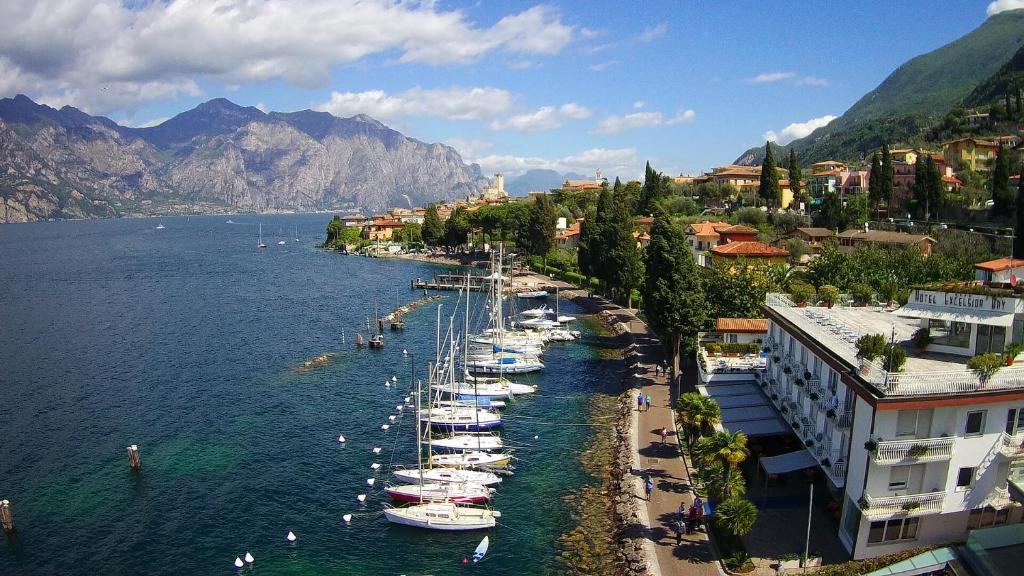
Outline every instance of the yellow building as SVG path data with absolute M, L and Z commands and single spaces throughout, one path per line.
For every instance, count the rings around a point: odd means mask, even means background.
M 999 146 L 994 142 L 972 138 L 962 138 L 943 144 L 943 156 L 947 165 L 955 169 L 962 161 L 973 171 L 986 171 L 990 169 L 990 165 L 995 159 Z

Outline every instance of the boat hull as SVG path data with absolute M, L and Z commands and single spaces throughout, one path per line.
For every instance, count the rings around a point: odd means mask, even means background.
M 403 502 L 421 502 L 426 501 L 443 502 L 447 501 L 456 503 L 471 504 L 485 503 L 490 499 L 493 489 L 479 485 L 436 483 L 435 484 L 415 485 L 405 485 L 388 487 L 384 490 L 392 500 Z
M 402 481 L 412 483 L 418 483 L 421 479 L 426 482 L 432 482 L 455 483 L 466 482 L 489 486 L 497 485 L 503 481 L 500 477 L 490 472 L 468 470 L 448 468 L 436 468 L 421 470 L 413 469 L 402 469 L 394 471 L 394 476 Z
M 430 517 L 425 513 L 420 513 L 416 510 L 419 506 L 404 508 L 385 508 L 384 513 L 387 520 L 394 523 L 419 528 L 443 531 L 466 531 L 492 529 L 496 524 L 495 516 L 488 511 L 484 514 L 474 514 L 470 517 L 466 517 L 460 514 L 459 519 L 449 518 Z

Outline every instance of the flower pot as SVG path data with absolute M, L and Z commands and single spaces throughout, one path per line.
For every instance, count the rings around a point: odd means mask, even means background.
M 1014 364 L 1015 358 L 1012 356 L 1006 356 L 1006 366 L 1011 366 Z
M 808 305 L 807 304 L 806 302 L 801 302 L 796 304 L 796 306 L 799 308 L 804 308 Z

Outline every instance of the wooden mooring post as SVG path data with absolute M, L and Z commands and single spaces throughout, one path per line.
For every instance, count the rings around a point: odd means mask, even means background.
M 10 503 L 7 499 L 0 501 L 0 522 L 5 532 L 9 533 L 14 532 L 15 528 L 13 518 L 10 507 Z
M 129 465 L 132 470 L 138 472 L 141 468 L 141 463 L 140 459 L 139 452 L 137 445 L 132 445 L 127 448 Z

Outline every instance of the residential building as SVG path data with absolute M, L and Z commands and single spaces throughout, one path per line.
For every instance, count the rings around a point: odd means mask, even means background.
M 828 160 L 826 161 L 818 162 L 811 165 L 811 171 L 812 175 L 821 173 L 847 170 L 847 164 L 836 161 Z
M 986 283 L 1011 283 L 1011 277 L 1016 277 L 1017 281 L 1024 280 L 1024 259 L 1002 258 L 974 264 L 975 274 L 975 280 Z
M 374 216 L 371 221 L 363 226 L 361 234 L 362 238 L 372 241 L 390 241 L 393 237 L 395 231 L 405 226 L 402 222 L 388 215 L 382 215 L 380 216 Z
M 362 215 L 357 214 L 353 215 L 347 215 L 340 218 L 346 227 L 360 227 L 373 220 Z
M 760 343 L 767 334 L 768 327 L 768 323 L 767 319 L 750 318 L 716 318 L 716 331 L 720 336 L 723 343 Z
M 707 266 L 705 261 L 708 253 L 711 249 L 718 245 L 721 237 L 717 230 L 731 227 L 729 223 L 719 221 L 717 222 L 711 222 L 695 223 L 688 226 L 686 230 L 687 237 L 690 250 L 699 266 Z
M 943 144 L 943 155 L 946 165 L 955 168 L 962 163 L 973 171 L 988 171 L 997 154 L 998 146 L 995 142 L 970 137 L 954 140 Z
M 562 189 L 569 191 L 586 191 L 599 192 L 602 186 L 608 183 L 607 178 L 604 178 L 600 170 L 598 170 L 594 179 L 590 180 L 573 180 L 567 179 L 563 182 Z
M 849 229 L 839 233 L 837 237 L 841 248 L 852 249 L 862 245 L 866 245 L 882 247 L 899 248 L 909 246 L 915 246 L 925 257 L 930 255 L 936 240 L 924 234 L 912 234 L 904 232 L 877 230 L 868 230 L 866 223 L 864 229 Z
M 805 242 L 811 250 L 812 253 L 819 253 L 826 242 L 835 235 L 835 231 L 826 228 L 814 227 L 801 227 L 796 229 L 794 236 L 799 239 Z
M 799 308 L 784 294 L 768 294 L 762 310 L 768 321 L 765 370 L 754 375 L 773 414 L 760 413 L 755 426 L 744 419 L 755 410 L 733 413 L 723 410 L 723 427 L 747 431 L 750 436 L 774 435 L 780 418 L 804 445 L 803 449 L 781 455 L 789 471 L 820 466 L 833 496 L 842 504 L 838 538 L 856 560 L 912 548 L 964 541 L 972 528 L 1020 522 L 1023 508 L 1012 498 L 1024 476 L 1024 367 L 1007 366 L 988 376 L 966 367 L 970 355 L 1003 350 L 1007 343 L 1024 341 L 1024 301 L 1006 290 L 979 295 L 977 285 L 943 291 L 913 290 L 908 304 L 894 311 L 871 307 Z M 930 330 L 933 341 L 923 352 L 910 355 L 901 369 L 888 370 L 883 360 L 866 361 L 858 357 L 856 342 L 862 335 L 881 334 L 888 341 L 909 349 L 918 329 Z M 704 388 L 713 394 L 716 383 L 712 378 Z M 771 457 L 762 454 L 762 465 Z
M 574 223 L 563 229 L 556 231 L 555 238 L 556 247 L 569 249 L 578 247 L 579 242 L 582 219 L 577 219 Z
M 789 252 L 786 248 L 774 247 L 759 241 L 742 241 L 719 245 L 712 249 L 709 257 L 705 258 L 706 266 L 712 266 L 715 260 L 721 260 L 734 261 L 742 259 L 746 261 L 767 264 L 784 264 L 788 262 Z

